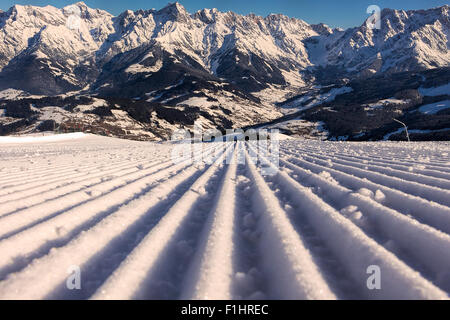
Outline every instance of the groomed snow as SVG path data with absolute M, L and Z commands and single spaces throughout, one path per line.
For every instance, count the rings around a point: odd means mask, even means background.
M 65 134 L 55 135 L 52 133 L 47 133 L 39 133 L 26 135 L 16 136 L 0 136 L 0 144 L 7 144 L 14 143 L 12 144 L 31 143 L 38 143 L 47 142 L 62 141 L 75 139 L 79 140 L 78 139 L 89 136 L 81 132 L 77 132 Z
M 272 166 L 261 152 L 256 166 L 250 159 L 255 155 L 255 144 L 242 142 L 193 144 L 197 148 L 202 146 L 211 160 L 206 162 L 172 161 L 172 151 L 176 144 L 140 142 L 82 134 L 0 138 L 0 299 L 345 299 L 448 299 L 450 291 L 450 144 L 445 142 L 408 143 L 400 142 L 332 142 L 291 139 L 280 141 L 279 169 L 275 175 L 264 175 L 261 166 Z M 376 265 L 381 270 L 381 289 L 371 290 L 367 288 L 368 267 Z M 80 267 L 81 290 L 69 290 L 66 285 L 74 266 Z M 236 163 L 224 164 L 223 159 L 246 160 Z

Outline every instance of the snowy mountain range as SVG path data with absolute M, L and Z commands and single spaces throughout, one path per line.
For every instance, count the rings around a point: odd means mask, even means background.
M 94 99 L 118 98 L 158 104 L 144 107 L 169 129 L 181 122 L 162 117 L 155 109 L 170 106 L 183 113 L 192 112 L 209 127 L 246 126 L 277 119 L 286 113 L 279 103 L 313 88 L 334 85 L 344 94 L 350 91 L 341 88 L 349 82 L 388 76 L 404 72 L 421 72 L 450 66 L 450 25 L 448 5 L 427 10 L 407 11 L 384 9 L 381 13 L 381 30 L 369 28 L 367 20 L 362 26 L 345 30 L 328 28 L 325 24 L 311 25 L 301 20 L 278 14 L 262 17 L 251 14 L 245 16 L 230 12 L 220 12 L 216 9 L 206 9 L 190 14 L 180 3 L 172 3 L 160 10 L 126 11 L 116 17 L 103 10 L 89 8 L 82 1 L 61 9 L 50 6 L 42 7 L 15 5 L 5 12 L 0 12 L 0 86 L 4 99 L 15 100 L 29 96 L 84 95 Z M 124 111 L 120 103 L 105 103 L 105 105 Z M 38 117 L 38 120 L 48 120 L 56 117 Z M 420 81 L 415 88 L 428 85 Z M 156 121 L 147 121 L 152 126 Z M 143 130 L 149 130 L 145 124 Z

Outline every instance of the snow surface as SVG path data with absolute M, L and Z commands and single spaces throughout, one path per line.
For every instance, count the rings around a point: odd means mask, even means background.
M 262 153 L 255 153 L 255 144 L 242 142 L 193 144 L 194 148 L 203 148 L 213 161 L 192 162 L 187 159 L 173 162 L 171 156 L 176 144 L 140 142 L 88 135 L 70 134 L 44 137 L 7 137 L 0 142 L 0 299 L 240 299 L 449 299 L 450 288 L 450 144 L 446 142 L 405 143 L 387 142 L 331 142 L 288 139 L 280 142 L 279 170 L 272 176 L 262 174 L 261 166 L 272 166 Z M 378 265 L 381 271 L 381 290 L 367 289 L 367 267 Z M 81 290 L 67 290 L 66 282 L 73 265 L 81 269 Z M 249 160 L 255 155 L 259 156 L 258 166 Z M 223 164 L 225 158 L 244 161 Z
M 55 135 L 51 133 L 47 133 L 39 133 L 26 135 L 16 136 L 0 136 L 0 144 L 10 144 L 33 143 L 50 142 L 59 141 L 63 141 L 83 138 L 89 136 L 81 132 L 69 133 L 67 134 Z
M 338 88 L 333 88 L 326 93 L 318 94 L 317 95 L 311 94 L 306 94 L 299 98 L 293 101 L 283 105 L 283 108 L 290 109 L 295 109 L 296 112 L 306 110 L 318 105 L 334 101 L 337 96 L 348 93 L 352 92 L 354 90 L 350 87 L 345 86 Z M 289 110 L 288 113 L 292 112 L 292 110 Z M 310 100 L 312 100 L 306 104 L 305 103 Z
M 397 98 L 392 97 L 392 98 L 380 100 L 378 102 L 365 105 L 363 106 L 371 109 L 379 109 L 384 107 L 388 105 L 399 105 L 406 104 L 410 102 L 409 100 L 395 99 Z
M 420 95 L 421 94 L 425 96 L 432 96 L 449 95 L 450 93 L 450 83 L 445 84 L 447 85 L 438 86 L 440 87 L 423 88 L 419 88 Z
M 293 119 L 289 120 L 273 124 L 273 125 L 262 126 L 261 129 L 277 129 L 281 132 L 290 132 L 288 136 L 294 137 L 298 139 L 307 139 L 326 140 L 329 134 L 329 133 L 325 128 L 325 124 L 322 122 L 312 122 L 301 119 Z
M 354 90 L 350 87 L 342 87 L 340 88 L 334 88 L 328 92 L 320 95 L 307 105 L 306 107 L 312 107 L 326 102 L 330 102 L 334 100 L 337 96 L 347 93 L 351 92 Z
M 435 114 L 442 110 L 449 108 L 450 108 L 450 100 L 444 100 L 446 101 L 442 101 L 435 103 L 422 106 L 418 109 L 421 112 L 427 114 Z
M 0 99 L 15 99 L 21 97 L 25 95 L 25 96 L 27 95 L 24 91 L 15 89 L 7 89 L 5 90 L 1 90 L 0 93 Z

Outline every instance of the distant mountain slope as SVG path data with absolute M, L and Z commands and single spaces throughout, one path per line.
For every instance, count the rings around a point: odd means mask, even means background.
M 88 8 L 83 2 L 74 5 L 79 10 L 81 17 L 78 29 L 69 29 L 67 25 L 68 18 L 73 12 L 70 7 L 59 9 L 53 7 L 15 6 L 0 14 L 0 84 L 1 88 L 12 87 L 36 94 L 57 94 L 90 86 L 92 90 L 111 91 L 118 85 L 142 83 L 140 89 L 161 89 L 176 80 L 179 75 L 187 72 L 197 77 L 214 79 L 221 78 L 238 85 L 246 91 L 257 92 L 271 85 L 298 87 L 311 80 L 303 75 L 303 71 L 334 67 L 349 75 L 368 75 L 381 72 L 397 72 L 448 66 L 450 62 L 448 41 L 450 27 L 448 6 L 426 10 L 412 11 L 382 10 L 381 30 L 373 30 L 364 25 L 344 31 L 331 29 L 323 25 L 310 25 L 303 21 L 282 15 L 270 15 L 265 18 L 253 15 L 242 16 L 231 12 L 222 13 L 214 9 L 205 9 L 190 15 L 179 3 L 170 4 L 159 11 L 152 10 L 126 11 L 116 17 L 102 10 Z M 168 69 L 174 74 L 161 83 L 160 73 L 167 74 Z
M 0 12 L 0 91 L 4 92 L 3 99 L 14 99 L 10 92 L 21 92 L 21 96 L 33 95 L 48 96 L 63 95 L 67 96 L 79 95 L 144 101 L 177 108 L 195 108 L 197 118 L 204 112 L 210 113 L 215 120 L 206 121 L 205 127 L 248 126 L 279 118 L 285 110 L 273 105 L 307 91 L 312 95 L 318 86 L 342 87 L 350 81 L 364 80 L 376 76 L 389 76 L 401 72 L 415 72 L 448 67 L 450 63 L 449 42 L 450 26 L 448 5 L 427 10 L 405 11 L 385 9 L 381 13 L 382 21 L 380 30 L 371 30 L 366 24 L 346 30 L 332 29 L 323 24 L 311 25 L 299 19 L 273 14 L 264 18 L 252 14 L 244 16 L 231 12 L 220 12 L 215 9 L 206 9 L 190 14 L 178 3 L 172 3 L 160 10 L 125 11 L 116 17 L 103 10 L 92 9 L 80 2 L 60 9 L 51 6 L 41 7 L 15 5 L 6 12 Z M 319 105 L 328 101 L 318 99 L 315 104 Z M 228 119 L 228 123 L 217 119 Z

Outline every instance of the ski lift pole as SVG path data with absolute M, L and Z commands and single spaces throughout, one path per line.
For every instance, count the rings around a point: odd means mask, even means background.
M 406 134 L 408 141 L 409 143 L 410 141 L 410 139 L 408 129 L 405 123 L 402 122 L 394 118 L 393 119 L 393 120 L 403 125 L 405 129 Z

